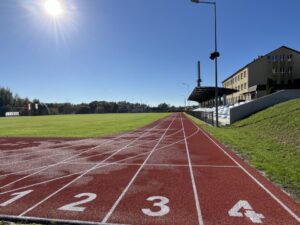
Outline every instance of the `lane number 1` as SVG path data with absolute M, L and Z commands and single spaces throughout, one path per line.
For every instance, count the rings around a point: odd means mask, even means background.
M 12 198 L 1 204 L 0 205 L 2 207 L 4 207 L 12 203 L 25 196 L 32 192 L 34 190 L 29 190 L 21 192 L 11 194 L 11 196 L 16 196 Z
M 166 205 L 169 203 L 169 199 L 165 197 L 161 196 L 153 196 L 148 198 L 147 197 L 147 201 L 149 201 L 154 202 L 153 205 L 154 206 L 158 207 L 161 209 L 158 211 L 152 211 L 152 210 L 148 208 L 146 209 L 142 209 L 142 211 L 145 215 L 153 217 L 159 217 L 167 215 L 170 211 L 170 208 Z M 158 200 L 159 201 L 155 202 L 154 201 Z

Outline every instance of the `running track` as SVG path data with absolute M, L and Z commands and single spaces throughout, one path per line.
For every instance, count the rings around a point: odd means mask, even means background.
M 82 224 L 180 225 L 244 225 L 257 224 L 280 225 L 299 225 L 300 206 L 280 190 L 251 168 L 230 151 L 201 130 L 182 114 L 172 114 L 172 115 L 138 130 L 113 137 L 77 140 L 47 139 L 0 139 L 0 219 L 7 219 L 37 221 L 43 223 L 50 222 Z

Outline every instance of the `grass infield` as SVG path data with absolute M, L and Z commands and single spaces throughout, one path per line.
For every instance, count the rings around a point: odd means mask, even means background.
M 249 162 L 253 166 L 261 171 L 272 181 L 279 185 L 284 189 L 291 194 L 300 202 L 300 98 L 276 105 L 229 126 L 218 128 L 212 127 L 197 119 L 190 116 L 196 123 L 238 154 L 242 158 Z
M 43 137 L 66 138 L 77 138 L 98 137 L 112 135 L 136 129 L 146 125 L 169 115 L 168 113 L 139 113 L 137 114 L 99 114 L 77 115 L 40 116 L 32 117 L 24 117 L 0 118 L 0 137 Z

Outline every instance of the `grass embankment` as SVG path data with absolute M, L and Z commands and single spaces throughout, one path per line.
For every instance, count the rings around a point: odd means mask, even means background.
M 48 116 L 26 117 L 0 118 L 0 137 L 56 137 L 75 138 L 98 137 L 116 134 L 123 132 L 130 131 L 144 126 L 150 123 L 169 115 L 168 113 L 141 113 L 137 114 L 101 114 L 79 115 L 68 115 Z
M 224 144 L 234 151 L 253 166 L 264 172 L 269 179 L 277 184 L 294 196 L 300 202 L 300 98 L 276 105 L 229 126 L 220 128 L 216 128 L 203 123 L 199 120 L 193 118 L 194 121 Z

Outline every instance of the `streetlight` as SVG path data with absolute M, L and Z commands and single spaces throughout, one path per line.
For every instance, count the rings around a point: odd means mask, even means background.
M 187 97 L 186 98 L 187 106 L 189 106 L 188 98 L 190 91 L 190 85 L 186 83 L 182 82 L 184 83 L 181 84 L 187 87 Z
M 217 50 L 217 9 L 216 2 L 212 2 L 197 0 L 191 0 L 191 2 L 200 4 L 198 3 L 213 5 L 214 7 L 214 16 L 215 38 L 215 51 L 210 55 L 210 59 L 215 61 L 215 99 L 216 117 L 216 126 L 218 127 L 218 89 L 218 58 L 220 55 L 220 54 Z

